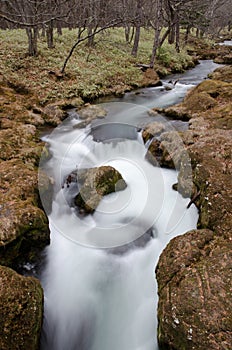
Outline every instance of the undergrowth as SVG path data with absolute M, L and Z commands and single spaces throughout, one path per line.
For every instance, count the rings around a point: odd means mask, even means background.
M 77 96 L 81 96 L 85 98 L 91 98 L 101 96 L 113 92 L 117 87 L 122 88 L 126 86 L 133 87 L 140 86 L 142 81 L 142 73 L 135 63 L 149 64 L 153 41 L 153 30 L 142 30 L 138 54 L 137 59 L 131 56 L 132 45 L 125 42 L 123 29 L 118 28 L 104 31 L 96 37 L 94 48 L 89 48 L 86 43 L 82 43 L 77 47 L 66 68 L 66 76 L 62 79 L 58 80 L 48 72 L 52 71 L 60 71 L 63 65 L 65 59 L 70 49 L 77 39 L 77 30 L 63 30 L 63 35 L 59 36 L 56 32 L 54 38 L 55 48 L 51 49 L 47 49 L 46 39 L 40 35 L 38 42 L 39 53 L 37 57 L 29 57 L 27 54 L 27 37 L 24 30 L 0 30 L 0 68 L 2 76 L 15 84 L 20 83 L 37 94 L 42 104 L 45 104 L 50 101 L 65 98 L 71 98 Z M 166 74 L 171 71 L 182 71 L 187 68 L 191 61 L 191 57 L 187 55 L 186 49 L 182 48 L 180 54 L 176 53 L 175 48 L 166 43 L 159 51 L 155 67 L 161 74 Z

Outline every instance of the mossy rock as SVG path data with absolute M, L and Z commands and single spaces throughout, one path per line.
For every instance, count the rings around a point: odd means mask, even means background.
M 81 211 L 87 214 L 89 213 L 93 213 L 102 199 L 102 197 L 113 192 L 124 190 L 127 186 L 121 175 L 117 170 L 110 166 L 100 166 L 102 167 L 78 171 L 77 176 L 78 182 L 80 186 L 80 192 L 75 198 L 75 204 L 79 209 Z
M 82 120 L 86 120 L 91 121 L 97 118 L 103 118 L 107 115 L 107 111 L 102 107 L 97 105 L 86 104 L 82 109 L 78 110 L 79 118 Z
M 37 172 L 31 164 L 26 164 L 20 160 L 12 159 L 12 160 L 0 162 L 0 185 L 2 190 L 0 193 L 0 214 L 1 218 L 0 225 L 0 264 L 12 266 L 20 259 L 34 258 L 37 252 L 43 248 L 49 243 L 49 231 L 47 218 L 43 210 L 38 207 L 40 204 L 37 180 Z
M 158 320 L 158 340 L 161 349 L 181 349 L 185 350 L 194 349 L 204 350 L 208 348 L 215 350 L 222 349 L 229 349 L 232 338 L 231 294 L 229 283 L 232 277 L 230 266 L 232 248 L 230 240 L 219 239 L 215 238 L 216 234 L 209 230 L 194 230 L 175 238 L 170 242 L 161 255 L 156 271 L 159 289 Z
M 140 85 L 145 86 L 161 86 L 162 84 L 160 80 L 160 78 L 158 74 L 154 69 L 149 68 L 143 73 L 142 84 Z
M 43 114 L 42 116 L 44 120 L 47 125 L 56 126 L 60 124 L 68 115 L 66 111 L 62 109 L 62 105 L 60 105 L 56 103 L 57 104 L 48 104 L 43 110 Z
M 43 291 L 39 281 L 34 278 L 21 276 L 9 268 L 0 266 L 0 320 L 1 318 L 0 327 L 0 346 L 1 350 L 22 350 L 26 349 L 31 350 L 38 350 L 43 316 Z
M 209 76 L 210 79 L 223 81 L 228 83 L 232 83 L 232 65 L 228 65 L 226 66 L 221 67 L 217 68 L 213 73 L 212 72 Z

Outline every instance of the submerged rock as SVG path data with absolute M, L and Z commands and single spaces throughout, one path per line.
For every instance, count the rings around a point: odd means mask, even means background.
M 77 172 L 77 177 L 80 190 L 79 194 L 76 196 L 74 201 L 79 210 L 85 213 L 93 213 L 98 205 L 103 196 L 117 191 L 124 190 L 127 186 L 121 175 L 117 170 L 110 166 L 102 166 L 98 168 L 94 168 L 83 170 Z
M 16 350 L 21 349 L 38 350 L 39 348 L 40 335 L 43 315 L 43 292 L 39 281 L 34 278 L 21 276 L 9 268 L 0 266 L 0 320 L 1 318 L 0 327 L 0 350 Z

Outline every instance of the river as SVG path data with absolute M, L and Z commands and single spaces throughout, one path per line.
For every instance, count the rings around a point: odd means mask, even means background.
M 164 123 L 167 130 L 183 130 L 189 127 L 187 123 L 166 120 L 162 115 L 149 116 L 149 109 L 153 107 L 165 107 L 181 101 L 190 88 L 206 78 L 207 74 L 219 66 L 210 61 L 202 61 L 197 67 L 183 74 L 170 76 L 163 81 L 163 86 L 143 89 L 126 94 L 123 98 L 99 101 L 108 112 L 107 117 L 81 129 L 74 127 L 79 121 L 76 112 L 70 112 L 70 117 L 60 126 L 44 138 L 48 142 L 52 156 L 43 167 L 54 180 L 55 193 L 49 218 L 51 234 L 51 244 L 46 249 L 46 263 L 40 278 L 44 289 L 45 297 L 44 323 L 41 345 L 41 350 L 157 350 L 157 286 L 155 276 L 155 267 L 163 249 L 172 238 L 196 227 L 199 213 L 194 205 L 187 209 L 188 198 L 184 199 L 172 189 L 172 185 L 177 182 L 177 171 L 152 166 L 145 158 L 147 146 L 143 144 L 140 128 L 152 121 L 158 121 Z M 75 184 L 62 188 L 63 179 L 74 169 L 94 167 L 101 165 L 111 165 L 121 172 L 127 184 L 126 190 L 106 196 L 101 202 L 94 214 L 83 217 L 78 216 L 72 204 L 72 198 L 77 190 Z M 168 81 L 176 81 L 175 86 Z

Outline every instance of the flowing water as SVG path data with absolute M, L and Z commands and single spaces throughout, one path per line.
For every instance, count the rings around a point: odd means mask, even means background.
M 184 199 L 172 189 L 172 185 L 177 182 L 177 171 L 152 166 L 145 158 L 147 144 L 143 144 L 139 128 L 151 121 L 157 120 L 163 122 L 168 130 L 173 130 L 176 122 L 166 120 L 162 116 L 150 117 L 147 112 L 152 106 L 163 107 L 180 101 L 191 86 L 201 80 L 216 67 L 211 61 L 206 61 L 183 75 L 171 77 L 164 82 L 164 87 L 172 79 L 180 79 L 170 92 L 161 87 L 142 89 L 134 93 L 127 94 L 120 100 L 116 99 L 102 103 L 108 112 L 106 119 L 96 122 L 84 129 L 77 129 L 78 117 L 73 111 L 67 120 L 44 139 L 49 143 L 52 156 L 43 167 L 54 179 L 55 192 L 49 219 L 51 234 L 51 244 L 46 249 L 46 264 L 41 279 L 45 294 L 45 314 L 41 350 L 158 350 L 156 329 L 157 288 L 155 277 L 155 268 L 160 254 L 170 239 L 196 227 L 198 214 L 194 206 L 186 209 L 189 199 Z M 72 199 L 77 191 L 76 183 L 62 189 L 62 182 L 69 173 L 75 169 L 93 167 L 102 165 L 111 165 L 120 171 L 127 184 L 125 190 L 104 197 L 93 215 L 79 216 L 72 204 Z M 177 128 L 186 128 L 186 124 L 179 124 Z

